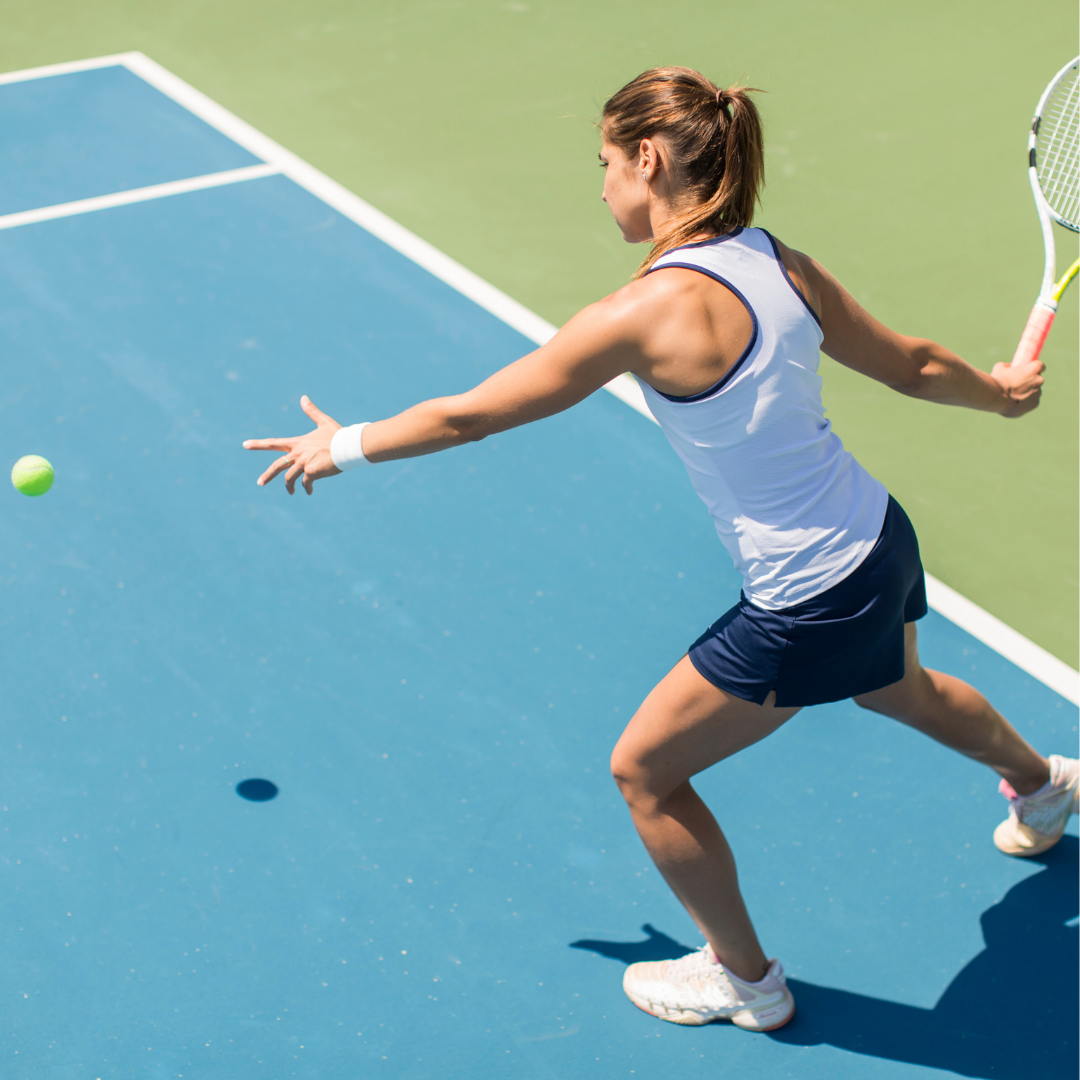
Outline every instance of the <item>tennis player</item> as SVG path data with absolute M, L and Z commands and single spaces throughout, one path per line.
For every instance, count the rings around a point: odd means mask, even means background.
M 971 685 L 920 665 L 915 624 L 928 611 L 916 534 L 902 507 L 842 446 L 822 408 L 819 351 L 906 396 L 1017 418 L 1039 405 L 1042 363 L 997 364 L 988 375 L 932 341 L 899 334 L 876 322 L 820 264 L 751 224 L 764 175 L 760 116 L 744 88 L 720 89 L 696 71 L 674 67 L 644 72 L 606 102 L 602 122 L 603 195 L 626 241 L 653 245 L 630 285 L 575 315 L 551 341 L 463 394 L 423 402 L 389 419 L 342 428 L 305 397 L 301 405 L 317 427 L 306 436 L 246 441 L 245 448 L 282 452 L 257 481 L 261 486 L 282 473 L 289 493 L 347 469 L 442 451 L 566 410 L 625 371 L 637 378 L 651 410 L 686 468 L 744 582 L 740 601 L 705 631 L 643 702 L 613 750 L 612 771 L 648 853 L 705 937 L 703 948 L 683 958 L 629 966 L 623 986 L 634 1004 L 660 1018 L 694 1026 L 723 1018 L 754 1032 L 777 1029 L 795 1009 L 779 961 L 766 958 L 740 894 L 733 855 L 718 824 L 691 785 L 689 778 L 767 736 L 806 706 L 846 699 L 905 723 L 996 771 L 1010 812 L 993 837 L 1009 855 L 1033 855 L 1056 843 L 1077 806 L 1078 760 L 1040 755 Z

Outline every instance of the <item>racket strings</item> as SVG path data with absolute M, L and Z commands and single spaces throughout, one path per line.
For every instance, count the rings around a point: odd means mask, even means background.
M 1064 74 L 1047 99 L 1039 123 L 1036 146 L 1036 168 L 1040 186 L 1047 203 L 1066 227 L 1074 231 L 1080 231 L 1080 119 L 1080 65 L 1074 64 Z

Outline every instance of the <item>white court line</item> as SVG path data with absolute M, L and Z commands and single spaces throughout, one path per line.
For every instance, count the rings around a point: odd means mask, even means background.
M 1080 674 L 1065 663 L 959 593 L 927 573 L 925 577 L 929 606 L 1042 682 L 1073 703 L 1080 704 Z
M 0 85 L 117 65 L 124 66 L 224 134 L 347 217 L 539 345 L 544 344 L 556 334 L 557 328 L 425 241 L 140 52 L 130 52 L 0 75 Z M 653 420 L 639 386 L 631 376 L 623 374 L 607 385 L 609 391 L 648 419 Z
M 113 66 L 127 66 L 127 59 L 131 53 L 109 55 L 78 61 L 45 66 L 0 74 L 0 85 L 13 83 Z
M 154 185 L 0 216 L 0 230 L 12 228 L 160 198 L 242 182 L 278 174 L 280 170 L 275 165 L 261 164 Z
M 0 85 L 115 65 L 124 66 L 286 176 L 537 344 L 544 344 L 557 332 L 557 328 L 408 230 L 141 53 L 133 52 L 0 75 Z M 927 573 L 928 603 L 932 608 L 1074 704 L 1080 704 L 1080 673 Z M 655 423 L 636 380 L 624 374 L 605 386 L 615 396 Z

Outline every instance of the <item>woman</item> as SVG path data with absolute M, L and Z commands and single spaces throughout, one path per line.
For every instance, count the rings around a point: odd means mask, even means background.
M 718 824 L 690 785 L 690 777 L 765 737 L 806 706 L 853 697 L 859 705 L 904 722 L 997 771 L 1011 811 L 993 838 L 1008 854 L 1033 855 L 1056 842 L 1077 805 L 1078 761 L 1039 755 L 978 692 L 958 679 L 920 667 L 915 623 L 927 610 L 916 536 L 902 508 L 843 448 L 824 416 L 818 372 L 819 348 L 839 362 L 910 396 L 1019 418 L 1039 404 L 1043 364 L 997 365 L 988 376 L 931 341 L 902 336 L 877 323 L 822 266 L 750 225 L 764 173 L 758 112 L 743 88 L 722 89 L 688 68 L 662 68 L 644 72 L 606 102 L 602 126 L 603 197 L 628 243 L 653 243 L 633 282 L 575 316 L 551 341 L 462 395 L 426 401 L 390 419 L 342 428 L 304 397 L 301 404 L 317 428 L 304 437 L 247 441 L 245 448 L 284 452 L 257 481 L 261 486 L 283 472 L 288 491 L 356 466 L 434 453 L 566 410 L 626 370 L 638 379 L 651 409 L 689 473 L 744 581 L 741 601 L 702 635 L 642 704 L 615 747 L 611 768 L 651 858 L 707 939 L 701 950 L 678 960 L 630 965 L 623 984 L 633 1003 L 656 1016 L 687 1025 L 725 1018 L 749 1030 L 772 1030 L 789 1020 L 795 1008 L 779 962 L 766 958 L 740 895 L 732 854 Z

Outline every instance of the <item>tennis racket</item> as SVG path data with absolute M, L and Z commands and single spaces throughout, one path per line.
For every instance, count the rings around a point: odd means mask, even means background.
M 1055 318 L 1058 302 L 1080 267 L 1080 260 L 1075 261 L 1062 278 L 1055 282 L 1055 245 L 1053 221 L 1074 233 L 1080 231 L 1080 129 L 1080 88 L 1077 80 L 1080 61 L 1078 57 L 1061 69 L 1044 91 L 1037 105 L 1028 142 L 1029 177 L 1042 229 L 1045 253 L 1045 265 L 1041 289 L 1013 358 L 1012 363 L 1037 360 Z

